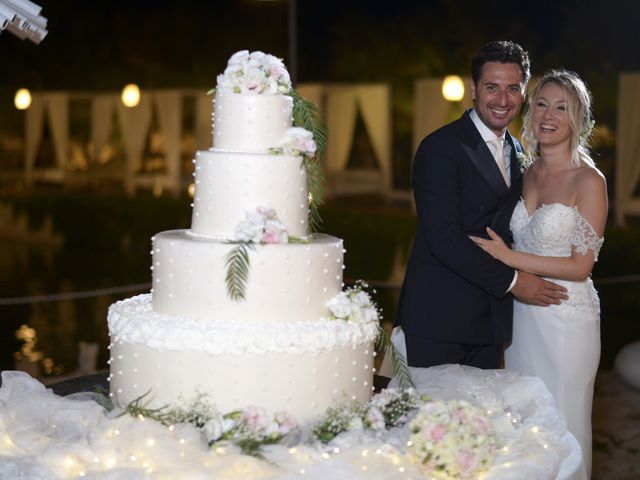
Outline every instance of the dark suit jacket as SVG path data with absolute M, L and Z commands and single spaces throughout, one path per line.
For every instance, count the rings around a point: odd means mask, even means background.
M 512 295 L 505 294 L 514 276 L 514 270 L 491 257 L 472 242 L 467 235 L 487 236 L 485 228 L 490 225 L 509 245 L 511 241 L 509 223 L 512 212 L 521 193 L 522 179 L 516 153 L 522 151 L 520 144 L 507 132 L 506 137 L 511 146 L 511 189 L 508 188 L 491 153 L 467 112 L 461 118 L 427 136 L 417 150 L 413 167 L 412 185 L 416 204 L 418 225 L 417 233 L 407 267 L 398 307 L 396 325 L 401 325 L 405 334 L 437 341 L 472 344 L 501 344 L 512 339 Z

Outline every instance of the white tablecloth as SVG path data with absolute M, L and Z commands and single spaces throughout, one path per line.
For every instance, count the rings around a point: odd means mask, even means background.
M 406 456 L 407 427 L 378 433 L 360 431 L 341 434 L 328 447 L 308 442 L 309 432 L 303 432 L 288 444 L 265 447 L 263 460 L 242 455 L 230 448 L 216 452 L 208 448 L 195 428 L 189 425 L 178 426 L 171 431 L 154 421 L 135 419 L 127 415 L 113 418 L 84 393 L 60 398 L 23 372 L 3 372 L 0 393 L 0 480 L 73 478 L 121 480 L 179 478 L 184 479 L 295 479 L 306 478 L 322 480 L 381 479 L 421 479 L 419 468 Z M 485 371 L 466 367 L 449 365 L 414 371 L 416 384 L 434 399 L 465 399 L 489 412 L 501 439 L 501 449 L 485 479 L 580 479 L 581 453 L 575 438 L 570 435 L 555 408 L 553 400 L 541 381 L 500 370 Z

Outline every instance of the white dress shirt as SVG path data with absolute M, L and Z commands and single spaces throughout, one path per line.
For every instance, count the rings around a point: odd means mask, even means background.
M 500 138 L 502 146 L 504 144 L 504 159 L 510 158 L 511 147 L 508 141 L 505 145 L 506 129 L 503 131 L 501 136 L 497 137 L 494 132 L 489 129 L 482 121 L 475 110 L 476 109 L 471 109 L 470 113 L 470 117 L 484 141 L 488 143 L 488 147 L 497 163 L 499 162 L 496 154 L 495 149 L 491 143 L 497 138 Z M 507 185 L 509 186 L 510 170 L 510 162 L 505 160 L 504 165 L 506 176 Z M 519 271 L 515 270 L 513 279 L 509 287 L 506 292 L 510 292 L 517 281 Z M 502 171 L 499 164 L 498 165 L 499 169 Z

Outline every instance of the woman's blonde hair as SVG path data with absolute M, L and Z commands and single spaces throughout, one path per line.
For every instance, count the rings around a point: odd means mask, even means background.
M 523 119 L 522 138 L 528 155 L 532 160 L 540 156 L 539 146 L 532 127 L 532 117 L 536 101 L 542 88 L 549 83 L 554 83 L 562 88 L 566 96 L 566 107 L 572 132 L 570 145 L 572 161 L 579 165 L 583 162 L 594 167 L 594 162 L 589 153 L 588 142 L 594 123 L 591 108 L 591 95 L 585 84 L 576 73 L 562 69 L 547 71 L 532 92 Z

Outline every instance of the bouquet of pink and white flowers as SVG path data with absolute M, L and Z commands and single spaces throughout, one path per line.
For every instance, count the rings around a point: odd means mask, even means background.
M 316 155 L 317 147 L 316 143 L 314 140 L 312 132 L 304 128 L 298 127 L 293 127 L 288 129 L 285 136 L 281 142 L 280 147 L 281 148 L 273 149 L 274 153 L 281 153 L 285 155 L 298 156 L 302 156 L 306 158 L 312 158 Z
M 367 404 L 361 404 L 354 402 L 347 402 L 336 405 L 328 409 L 324 416 L 319 419 L 313 430 L 314 436 L 323 443 L 327 443 L 343 432 L 364 430 L 381 431 L 387 428 L 400 427 L 408 421 L 410 412 L 418 408 L 421 403 L 429 398 L 422 396 L 414 389 L 397 390 L 393 389 L 386 389 L 373 396 Z
M 231 412 L 223 416 L 223 420 L 227 427 L 224 432 L 214 443 L 231 443 L 241 448 L 244 454 L 258 454 L 261 446 L 279 442 L 283 437 L 298 427 L 296 422 L 287 412 L 280 412 L 270 415 L 262 407 L 248 406 L 244 410 Z
M 288 71 L 281 60 L 274 56 L 260 51 L 249 52 L 248 50 L 241 50 L 232 55 L 224 72 L 217 77 L 217 89 L 237 93 L 273 94 L 288 94 L 291 89 L 291 83 Z
M 259 207 L 253 212 L 247 212 L 245 220 L 240 221 L 236 227 L 235 232 L 235 240 L 240 242 L 251 243 L 287 243 L 289 240 L 289 235 L 284 225 L 278 220 L 274 209 L 266 207 Z
M 421 406 L 417 415 L 410 423 L 411 434 L 409 448 L 414 461 L 422 466 L 425 472 L 429 474 L 440 473 L 452 478 L 476 478 L 478 474 L 490 467 L 497 448 L 496 434 L 492 424 L 482 410 L 463 400 L 438 400 L 425 403 Z

